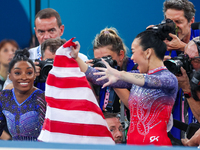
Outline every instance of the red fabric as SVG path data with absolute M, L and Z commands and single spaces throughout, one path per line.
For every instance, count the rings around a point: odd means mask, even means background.
M 72 110 L 89 111 L 94 112 L 102 116 L 103 119 L 104 117 L 104 116 L 102 112 L 97 105 L 87 100 L 77 100 L 59 99 L 59 102 L 55 101 L 57 100 L 51 97 L 47 97 L 46 95 L 46 100 L 48 101 L 48 105 L 51 107 L 67 110 Z M 84 105 L 85 107 L 82 106 Z
M 81 87 L 86 87 L 91 88 L 88 82 L 87 81 L 85 76 L 83 77 L 69 77 L 61 78 L 54 76 L 56 75 L 50 74 L 49 74 L 47 82 L 48 84 L 49 85 L 61 88 L 70 88 L 79 87 L 81 84 Z
M 114 144 L 114 141 L 112 137 L 111 133 L 108 128 L 104 117 L 102 112 L 98 105 L 97 101 L 86 78 L 84 73 L 80 71 L 80 69 L 77 63 L 74 59 L 70 57 L 71 46 L 77 46 L 72 42 L 73 38 L 67 42 L 57 50 L 55 59 L 52 70 L 50 71 L 47 79 L 46 86 L 45 96 L 48 106 L 45 119 L 41 133 L 38 140 L 46 142 L 55 142 L 75 143 L 98 144 L 101 142 L 100 144 Z M 80 90 L 83 90 L 82 95 L 80 95 Z M 67 140 L 63 139 L 64 137 L 71 140 Z M 80 114 L 82 118 L 77 118 Z M 67 115 L 71 115 L 68 118 Z
M 73 123 L 60 122 L 56 121 L 52 121 L 48 119 L 46 119 L 44 124 L 45 124 L 47 130 L 51 132 L 55 132 L 60 133 L 70 134 L 88 136 L 97 136 L 96 132 L 99 131 L 98 136 L 101 137 L 101 136 L 104 137 L 108 135 L 110 131 L 107 130 L 104 126 L 98 125 L 81 124 Z
M 151 110 L 149 111 L 150 110 L 144 108 L 143 111 L 144 112 L 136 111 L 136 106 L 138 105 L 134 105 L 135 109 L 132 107 L 128 107 L 130 108 L 131 114 L 132 114 L 131 121 L 127 135 L 127 144 L 136 145 L 150 145 L 148 144 L 163 146 L 170 146 L 172 145 L 170 140 L 167 134 L 167 125 L 170 115 L 171 110 L 173 105 L 166 101 L 164 104 L 162 101 L 162 104 L 160 103 L 162 98 L 158 98 L 151 106 Z M 141 116 L 141 114 L 145 114 L 149 116 L 147 117 L 141 118 L 141 120 L 139 120 L 138 116 L 142 117 Z M 130 106 L 130 103 L 136 103 L 137 100 L 133 99 L 132 102 L 129 101 L 129 106 Z M 158 111 L 157 107 L 158 108 L 157 106 L 161 106 L 159 107 L 160 109 Z M 165 105 L 162 108 L 161 105 Z
M 63 45 L 64 49 L 65 48 L 73 46 L 75 49 L 76 47 L 76 45 L 73 41 L 75 38 L 76 37 L 72 38 L 69 40 L 64 44 Z
M 53 66 L 58 67 L 79 67 L 76 61 L 77 60 L 72 59 L 74 58 L 69 58 L 65 56 L 61 55 L 57 55 L 54 60 L 54 62 Z

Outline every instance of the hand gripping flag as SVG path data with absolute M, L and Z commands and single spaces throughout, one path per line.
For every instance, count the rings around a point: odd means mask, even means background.
M 70 55 L 71 50 L 71 46 L 75 47 L 76 46 L 74 42 L 72 42 L 73 38 L 68 41 L 56 51 L 56 55 L 52 69 L 49 73 L 46 83 L 45 98 L 47 102 L 47 109 L 45 119 L 42 130 L 38 138 L 39 141 L 48 142 L 72 143 L 89 144 L 114 144 L 113 139 L 103 115 L 99 107 L 96 99 L 86 78 L 84 73 L 80 71 L 80 69 L 76 61 Z

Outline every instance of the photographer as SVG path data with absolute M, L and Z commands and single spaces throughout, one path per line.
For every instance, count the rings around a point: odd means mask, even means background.
M 182 52 L 180 51 L 184 51 L 184 48 L 189 41 L 193 38 L 199 35 L 199 31 L 197 30 L 192 30 L 191 28 L 191 24 L 194 23 L 195 17 L 194 19 L 195 13 L 195 11 L 193 3 L 187 0 L 166 0 L 163 5 L 164 5 L 163 12 L 164 12 L 164 16 L 166 19 L 170 19 L 173 20 L 177 27 L 177 35 L 173 34 L 170 33 L 169 35 L 173 38 L 171 41 L 165 40 L 164 42 L 166 43 L 168 52 L 167 55 L 171 54 L 172 57 L 176 56 Z
M 51 38 L 49 39 L 48 39 L 41 44 L 41 49 L 42 61 L 39 61 L 39 65 L 41 69 L 40 71 L 40 75 L 36 77 L 35 84 L 35 86 L 44 91 L 45 91 L 45 84 L 48 73 L 52 67 L 54 58 L 55 58 L 55 54 L 57 49 L 67 41 L 65 39 L 55 38 L 56 39 Z
M 116 29 L 111 27 L 112 28 L 106 28 L 100 31 L 100 34 L 97 34 L 93 42 L 93 50 L 95 59 L 85 62 L 92 66 L 96 66 L 101 67 L 98 65 L 100 62 L 94 63 L 94 60 L 99 59 L 103 57 L 109 61 L 106 61 L 111 63 L 109 63 L 112 67 L 120 69 L 121 70 L 129 71 L 133 69 L 134 65 L 133 61 L 129 58 L 126 56 L 127 50 L 127 48 L 118 34 L 117 30 Z M 114 89 L 109 87 L 103 88 L 103 89 L 98 86 L 94 86 L 94 89 L 98 91 L 96 91 L 96 95 L 99 96 L 99 100 L 100 108 L 104 111 L 112 112 L 116 113 L 120 112 L 120 105 L 119 98 L 122 99 L 128 99 L 129 91 L 130 90 L 124 89 Z M 127 105 L 128 107 L 128 103 L 124 103 L 126 107 Z M 111 56 L 112 59 L 109 59 L 108 56 Z M 128 120 L 129 118 L 129 113 L 128 115 Z M 113 65 L 110 64 L 112 63 Z
M 173 38 L 172 39 L 171 41 L 165 40 L 164 42 L 166 43 L 167 47 L 167 51 L 165 54 L 165 58 L 168 57 L 175 57 L 184 52 L 184 48 L 189 42 L 191 40 L 195 37 L 199 36 L 199 30 L 193 29 L 191 28 L 191 24 L 194 23 L 195 19 L 195 11 L 193 3 L 187 0 L 166 0 L 163 4 L 163 10 L 165 19 L 169 19 L 173 20 L 176 25 L 177 29 L 177 30 L 176 34 L 171 34 L 170 32 L 169 36 Z M 182 89 L 179 89 L 174 106 L 173 111 L 173 118 L 179 121 L 182 121 L 182 104 L 184 100 L 184 95 Z M 180 140 L 181 138 L 181 133 L 180 129 L 174 128 L 172 128 L 171 132 L 174 137 Z
M 172 60 L 174 60 L 178 61 L 179 60 L 177 58 L 182 58 L 179 56 L 184 56 L 182 60 L 180 60 L 179 61 L 183 62 L 182 65 L 177 63 L 173 70 L 172 63 L 169 67 L 169 63 L 167 66 L 166 64 L 166 60 L 164 63 L 171 72 L 171 68 L 173 73 L 176 74 L 178 81 L 179 84 L 179 88 L 181 88 L 178 93 L 177 96 L 172 113 L 173 113 L 174 122 L 174 126 L 171 130 L 171 134 L 176 138 L 180 140 L 180 139 L 185 137 L 185 133 L 187 129 L 187 126 L 192 123 L 197 123 L 195 122 L 200 121 L 200 112 L 199 107 L 200 109 L 200 103 L 191 98 L 189 81 L 193 75 L 195 71 L 199 70 L 200 68 L 200 41 L 199 37 L 196 37 L 187 44 L 185 48 L 185 55 L 180 54 L 178 57 L 174 57 Z M 177 73 L 179 74 L 178 76 Z M 184 128 L 182 127 L 185 126 Z
M 189 76 L 192 76 L 192 74 L 200 69 L 200 42 L 199 37 L 197 37 L 195 38 L 189 42 L 185 48 L 185 53 L 188 54 L 189 58 L 190 58 L 192 67 L 194 68 L 193 73 L 192 72 Z M 189 121 L 185 123 L 187 123 L 189 124 L 193 122 L 200 122 L 200 102 L 193 99 L 189 97 L 187 98 L 186 96 L 187 101 L 192 112 L 188 112 Z M 187 74 L 184 72 L 186 72 L 182 67 L 182 71 L 181 69 L 183 75 L 177 77 L 179 83 L 179 87 L 182 88 L 183 92 L 189 93 L 191 92 L 190 89 L 189 79 Z M 195 117 L 196 119 L 198 121 L 195 121 Z M 197 44 L 198 42 L 199 44 L 199 45 Z M 194 117 L 192 115 L 193 113 Z
M 200 70 L 196 71 L 193 76 L 190 82 L 185 70 L 182 67 L 181 70 L 183 75 L 179 77 L 177 77 L 179 84 L 180 87 L 182 87 L 182 91 L 183 89 L 184 93 L 187 93 L 188 97 L 187 96 L 187 101 L 191 109 L 193 114 L 198 121 L 199 123 L 200 119 L 200 109 L 199 111 L 200 105 Z M 187 134 L 186 137 L 187 135 L 187 138 L 186 138 L 182 139 L 182 143 L 186 146 L 196 146 L 200 145 L 200 137 L 199 139 L 200 134 L 200 130 L 199 130 L 193 135 L 190 140 L 188 138 L 190 138 Z M 198 122 L 194 127 L 189 130 L 188 134 L 192 134 L 190 132 L 195 129 L 193 128 L 198 129 L 200 126 Z

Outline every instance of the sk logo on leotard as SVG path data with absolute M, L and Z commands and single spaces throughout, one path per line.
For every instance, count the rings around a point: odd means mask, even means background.
M 157 136 L 151 136 L 150 139 L 150 143 L 156 141 L 154 140 L 158 141 L 159 136 L 155 137 Z

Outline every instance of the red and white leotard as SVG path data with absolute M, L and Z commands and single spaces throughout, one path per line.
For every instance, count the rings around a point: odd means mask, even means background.
M 129 128 L 127 136 L 127 144 L 142 145 L 152 144 L 155 145 L 171 145 L 171 142 L 167 135 L 167 126 L 175 99 L 178 88 L 178 82 L 175 76 L 164 67 L 160 67 L 155 69 L 148 72 L 148 74 L 144 74 L 145 82 L 144 86 L 139 86 L 130 84 L 123 81 L 119 81 L 110 86 L 120 88 L 127 88 L 131 87 L 131 89 L 128 103 L 131 115 Z M 93 72 L 98 72 L 93 67 L 89 67 L 86 73 L 86 76 L 90 82 L 101 85 L 106 82 L 106 80 L 97 82 L 96 79 L 100 76 L 93 76 Z

